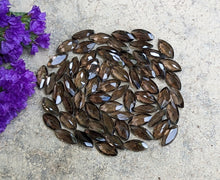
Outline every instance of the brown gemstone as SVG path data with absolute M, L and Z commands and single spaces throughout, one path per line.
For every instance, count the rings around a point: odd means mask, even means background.
M 151 127 L 155 125 L 156 124 L 161 121 L 166 112 L 165 110 L 161 110 L 161 111 L 156 112 L 152 117 L 148 124 L 149 127 Z
M 113 134 L 114 130 L 114 125 L 115 127 L 113 120 L 112 119 L 107 113 L 103 112 L 102 111 L 101 116 L 103 124 L 106 128 L 106 131 L 107 129 L 108 133 Z
M 83 108 L 85 104 L 85 100 L 86 98 L 84 93 L 80 90 L 79 89 L 78 93 L 75 94 L 74 99 L 75 107 L 79 109 L 82 109 Z
M 109 113 L 113 112 L 118 111 L 124 106 L 116 101 L 109 101 L 107 102 L 106 102 L 100 106 L 100 110 L 105 112 Z
M 116 131 L 120 138 L 122 138 L 124 140 L 128 140 L 130 136 L 130 132 L 128 124 L 124 121 L 118 120 L 116 120 L 115 125 L 115 127 Z
M 160 105 L 161 109 L 165 108 L 168 104 L 170 100 L 170 90 L 166 87 L 164 87 L 160 92 L 158 95 L 158 96 L 157 100 L 159 105 Z
M 181 88 L 181 83 L 179 78 L 176 74 L 171 72 L 167 72 L 166 75 L 165 79 L 167 84 L 168 85 L 173 88 L 180 90 Z
M 179 119 L 179 113 L 178 108 L 174 103 L 172 100 L 167 106 L 167 118 L 171 120 L 172 123 L 177 124 Z
M 50 67 L 57 67 L 62 65 L 67 58 L 68 56 L 68 54 L 64 53 L 55 55 L 53 57 L 52 56 L 48 62 L 47 66 Z
M 90 130 L 97 132 L 101 134 L 104 134 L 106 131 L 105 127 L 99 122 L 97 121 L 90 121 L 89 124 L 88 129 L 89 127 L 89 131 Z
M 75 116 L 77 121 L 80 126 L 87 127 L 89 126 L 89 119 L 86 112 L 83 110 L 79 110 L 77 111 Z
M 95 59 L 96 55 L 96 51 L 94 50 L 92 50 L 92 51 L 85 54 L 84 54 L 80 60 L 80 67 L 86 67 L 91 61 Z
M 151 120 L 152 116 L 148 114 L 140 114 L 138 115 L 134 115 L 132 119 L 129 123 L 129 125 L 138 126 L 143 125 L 147 123 Z
M 56 81 L 60 80 L 66 72 L 69 65 L 69 61 L 65 61 L 58 70 L 56 74 Z
M 115 100 L 121 97 L 123 97 L 124 94 L 127 90 L 129 86 L 128 85 L 124 85 L 119 87 L 112 93 L 112 95 L 111 100 Z
M 113 146 L 120 149 L 124 149 L 123 144 L 123 143 L 119 137 L 115 135 L 112 135 L 106 134 L 105 137 L 107 143 L 111 146 Z
M 77 74 L 75 79 L 75 83 L 76 87 L 80 89 L 84 87 L 86 84 L 88 80 L 88 74 L 86 70 L 85 69 L 81 69 Z
M 107 43 L 110 47 L 114 48 L 120 51 L 128 51 L 128 48 L 126 44 L 120 41 L 117 41 L 114 37 L 110 37 Z
M 116 156 L 118 154 L 117 150 L 114 146 L 110 146 L 107 142 L 97 142 L 95 145 L 96 149 L 101 153 L 108 156 Z
M 88 129 L 84 129 L 86 130 L 84 132 L 92 139 L 97 141 L 104 142 L 105 141 L 105 137 L 99 133 Z
M 72 41 L 74 40 L 70 39 L 68 40 L 66 40 L 59 45 L 56 51 L 58 54 L 63 53 L 67 53 L 71 51 L 78 45 L 78 41 L 76 40 Z
M 120 41 L 126 42 L 130 42 L 130 41 L 134 40 L 134 36 L 130 33 L 126 31 L 120 30 L 116 30 L 118 31 L 114 31 L 112 34 L 113 37 Z
M 60 81 L 58 82 L 54 85 L 54 89 L 53 92 L 52 97 L 56 104 L 60 104 L 62 101 L 64 91 L 64 87 L 62 82 Z
M 77 122 L 75 117 L 70 114 L 71 113 L 61 111 L 60 114 L 59 118 L 60 118 L 61 123 L 66 127 L 70 129 L 75 130 L 77 127 Z
M 134 108 L 134 112 L 137 114 L 145 114 L 155 112 L 157 109 L 157 107 L 150 104 L 146 104 L 148 105 L 140 105 Z
M 127 112 L 120 111 L 116 111 L 114 112 L 109 114 L 110 116 L 116 119 L 124 121 L 132 119 L 132 115 L 133 116 L 131 113 Z
M 102 56 L 105 54 L 102 54 L 107 52 L 105 51 L 115 53 L 117 54 L 119 51 L 116 49 L 112 47 L 108 46 L 99 46 L 96 50 L 100 56 Z
M 84 41 L 80 43 L 79 43 L 75 49 L 73 49 L 73 53 L 82 54 L 90 52 L 95 46 L 95 43 L 91 41 Z
M 158 47 L 159 51 L 165 55 L 169 58 L 172 58 L 173 60 L 174 55 L 174 51 L 171 45 L 167 42 L 161 39 L 159 39 L 158 42 Z
M 133 55 L 127 52 L 122 52 L 122 55 L 121 53 L 120 57 L 127 67 L 131 68 L 135 65 L 137 64 L 137 60 L 135 59 Z
M 144 90 L 150 92 L 148 93 L 157 94 L 159 92 L 158 85 L 157 87 L 156 83 L 154 83 L 154 81 L 149 78 L 144 78 L 142 81 L 141 86 L 143 89 Z
M 146 91 L 136 91 L 135 94 L 138 102 L 139 101 L 143 103 L 150 104 L 156 103 L 155 102 L 155 100 L 153 95 Z
M 151 48 L 154 46 L 146 41 L 142 40 L 137 40 L 139 41 L 133 41 L 129 43 L 130 45 L 131 46 L 137 48 L 139 50 L 150 48 Z
M 99 72 L 100 68 L 98 59 L 95 59 L 90 62 L 92 63 L 88 63 L 87 67 L 86 65 L 86 69 L 88 72 L 88 78 L 89 80 L 95 77 L 96 77 Z
M 95 93 L 97 91 L 99 84 L 99 80 L 100 82 L 99 78 L 96 77 L 92 79 L 88 81 L 88 82 L 85 88 L 86 94 L 86 96 L 92 93 Z
M 136 72 L 137 70 L 141 77 L 144 78 L 144 77 L 147 78 L 155 78 L 156 77 L 156 73 L 155 72 L 151 67 L 150 65 L 143 65 L 143 63 L 141 63 L 139 67 L 136 67 Z
M 137 40 L 139 40 L 150 41 L 154 39 L 154 38 L 153 34 L 146 30 L 142 29 L 135 29 L 131 31 L 131 32 Z
M 166 69 L 169 71 L 173 72 L 177 72 L 182 70 L 180 65 L 175 61 L 170 59 L 162 59 L 161 61 Z
M 47 112 L 51 114 L 58 115 L 59 114 L 59 110 L 57 106 L 53 101 L 46 97 L 43 97 L 42 104 L 43 109 Z
M 73 134 L 68 131 L 64 129 L 57 129 L 59 130 L 55 130 L 55 134 L 57 138 L 66 143 L 71 144 L 75 144 L 77 143 L 77 139 L 76 138 Z
M 160 51 L 153 49 L 143 49 L 144 54 L 146 55 L 149 60 L 154 60 L 158 61 L 162 58 L 166 58 L 165 57 L 163 54 L 162 55 Z
M 111 98 L 112 97 L 104 92 L 95 92 L 97 93 L 93 93 L 88 96 L 88 100 L 95 104 L 101 104 L 110 100 Z
M 178 131 L 178 126 L 176 125 L 168 129 L 164 132 L 164 135 L 162 139 L 161 145 L 164 146 L 169 144 L 176 138 Z
M 107 43 L 107 42 L 110 37 L 110 35 L 103 33 L 96 33 L 98 34 L 93 34 L 89 36 L 89 39 L 93 41 L 97 44 L 103 44 Z
M 45 113 L 43 116 L 43 118 L 45 125 L 53 130 L 60 129 L 61 127 L 59 120 L 56 118 L 57 117 L 53 115 L 48 113 Z
M 72 39 L 74 40 L 77 39 L 78 40 L 82 39 L 87 38 L 91 35 L 94 34 L 94 30 L 90 29 L 85 29 L 87 30 L 84 30 L 77 32 L 72 35 Z
M 79 66 L 80 68 L 78 57 L 73 57 L 69 64 L 68 68 L 70 77 L 74 77 L 78 72 L 79 70 Z
M 133 112 L 134 106 L 135 108 L 136 101 L 136 97 L 134 93 L 133 94 L 132 90 L 128 89 L 125 93 L 124 96 L 123 101 L 125 109 L 130 112 Z
M 48 76 L 47 77 L 45 87 L 45 94 L 47 94 L 47 95 L 52 93 L 52 92 L 54 88 L 54 86 L 56 82 L 56 75 L 54 72 L 52 73 Z
M 148 145 L 144 142 L 140 140 L 134 139 L 132 140 L 130 140 L 124 143 L 124 147 L 129 150 L 136 152 L 142 151 L 148 148 Z
M 99 77 L 103 80 L 101 81 L 106 81 L 108 78 L 110 74 L 111 70 L 109 65 L 108 62 L 103 62 L 100 68 L 99 75 Z
M 68 94 L 70 93 L 64 92 L 63 99 L 62 98 L 62 103 L 66 111 L 70 113 L 71 114 L 73 114 L 75 108 L 73 103 L 71 99 L 71 96 Z
M 75 133 L 74 133 L 77 140 L 79 142 L 83 145 L 87 147 L 93 148 L 91 147 L 93 147 L 93 143 L 90 137 L 88 137 L 88 135 L 84 132 L 79 130 L 75 130 Z
M 130 68 L 129 70 L 129 74 L 132 85 L 137 89 L 141 88 L 140 87 L 141 82 L 137 73 L 135 69 L 136 68 Z
M 116 89 L 120 85 L 120 81 L 116 79 L 110 79 L 112 80 L 107 80 L 99 85 L 99 90 L 102 91 L 106 92 L 110 92 Z
M 165 77 L 166 71 L 164 65 L 159 61 L 151 60 L 151 65 L 153 70 L 158 78 L 160 78 L 164 79 Z
M 181 91 L 176 90 L 178 89 L 171 88 L 170 93 L 173 101 L 175 105 L 176 105 L 181 108 L 185 107 L 184 106 L 184 101 L 182 96 L 180 92 Z
M 155 139 L 161 139 L 159 138 L 163 137 L 164 133 L 169 127 L 169 121 L 167 120 L 163 120 L 165 121 L 162 121 L 155 126 L 153 131 L 153 135 Z
M 89 102 L 86 102 L 85 106 L 85 110 L 90 117 L 96 120 L 100 120 L 100 116 L 98 107 L 94 104 Z
M 145 140 L 153 140 L 154 138 L 151 132 L 147 129 L 143 127 L 135 126 L 130 126 L 132 134 L 133 134 L 138 137 Z
M 38 70 L 36 74 L 37 82 L 38 87 L 41 89 L 43 88 L 46 81 L 46 76 L 47 78 L 48 72 L 47 67 L 44 65 L 42 65 Z
M 134 58 L 138 61 L 136 62 L 147 64 L 145 65 L 150 65 L 150 62 L 145 54 L 141 51 L 134 50 L 133 53 Z
M 75 85 L 70 77 L 71 76 L 69 76 L 66 74 L 65 73 L 63 80 L 64 88 L 67 93 L 68 91 L 71 96 L 75 96 L 76 92 L 78 91 Z
M 113 66 L 111 70 L 111 73 L 113 77 L 119 80 L 124 82 L 128 82 L 129 81 L 129 77 L 127 72 L 122 67 L 118 66 Z

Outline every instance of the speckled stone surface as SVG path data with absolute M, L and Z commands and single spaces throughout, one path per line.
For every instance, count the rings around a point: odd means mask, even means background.
M 188 0 L 168 1 L 162 0 L 158 1 L 150 0 L 120 0 L 116 1 L 110 0 L 88 0 L 49 0 L 45 1 L 35 0 L 11 0 L 13 11 L 29 11 L 34 4 L 39 5 L 43 11 L 47 11 L 47 32 L 51 32 L 51 45 L 49 50 L 42 50 L 35 56 L 24 55 L 28 68 L 35 72 L 42 64 L 46 64 L 49 56 L 53 54 L 58 44 L 71 36 L 73 32 L 91 27 L 97 32 L 111 33 L 113 30 L 122 29 L 130 31 L 135 28 L 143 28 L 152 32 L 157 38 L 161 38 L 171 43 L 175 50 L 175 58 L 182 67 L 183 71 L 178 74 L 182 82 L 182 93 L 185 99 L 185 108 L 180 110 L 179 133 L 175 141 L 167 147 L 160 147 L 159 141 L 149 142 L 149 150 L 138 153 L 126 151 L 120 151 L 117 157 L 107 157 L 100 154 L 94 149 L 89 149 L 79 146 L 71 146 L 57 140 L 52 131 L 45 127 L 41 117 L 43 113 L 40 103 L 44 92 L 36 89 L 35 95 L 29 99 L 27 108 L 19 114 L 17 118 L 13 120 L 4 133 L 0 134 L 0 179 L 91 179 L 148 179 L 153 180 L 190 179 L 220 179 L 220 155 L 220 135 L 219 131 L 220 107 L 219 79 L 220 59 L 220 4 L 218 0 Z

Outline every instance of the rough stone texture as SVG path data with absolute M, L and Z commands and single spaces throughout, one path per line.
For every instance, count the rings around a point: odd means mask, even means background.
M 162 148 L 157 141 L 147 143 L 150 148 L 146 151 L 137 153 L 126 151 L 120 151 L 117 157 L 107 157 L 100 154 L 94 149 L 88 149 L 75 145 L 71 146 L 58 141 L 52 132 L 44 124 L 41 117 L 43 113 L 40 103 L 44 92 L 36 89 L 36 93 L 28 102 L 28 107 L 13 120 L 4 133 L 0 134 L 0 179 L 156 179 L 220 179 L 219 167 L 220 138 L 219 129 L 220 107 L 219 81 L 218 77 L 220 65 L 220 36 L 219 32 L 220 22 L 220 4 L 218 0 L 199 0 L 160 1 L 148 0 L 121 0 L 117 1 L 109 0 L 78 1 L 74 0 L 49 0 L 45 1 L 35 0 L 11 0 L 13 11 L 29 11 L 34 4 L 39 5 L 43 11 L 47 11 L 47 31 L 51 33 L 51 45 L 49 50 L 42 50 L 35 56 L 24 55 L 28 68 L 36 72 L 39 66 L 47 63 L 48 57 L 54 53 L 58 44 L 71 36 L 73 32 L 87 28 L 92 28 L 97 32 L 102 31 L 108 33 L 118 29 L 131 30 L 135 28 L 143 28 L 149 30 L 157 37 L 168 41 L 175 49 L 175 59 L 181 64 L 183 71 L 179 75 L 183 85 L 182 92 L 185 99 L 185 108 L 180 110 L 179 133 L 176 140 L 170 145 Z

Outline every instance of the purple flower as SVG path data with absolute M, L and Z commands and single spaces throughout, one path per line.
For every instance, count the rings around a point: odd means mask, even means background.
M 34 88 L 36 84 L 36 78 L 33 72 L 30 71 L 25 69 L 25 64 L 23 60 L 19 60 L 11 64 L 12 68 L 12 69 L 8 70 L 3 67 L 0 67 L 0 88 L 1 86 L 0 95 L 0 133 L 3 132 L 7 125 L 8 124 L 9 124 L 12 119 L 16 117 L 19 112 L 27 106 L 27 101 L 28 97 L 32 95 L 34 92 Z
M 0 16 L 4 15 L 2 14 L 7 14 L 9 11 L 9 7 L 8 7 L 10 4 L 8 0 L 1 0 L 0 3 Z
M 21 44 L 17 44 L 19 45 L 15 45 L 14 48 L 7 53 L 3 55 L 4 62 L 14 62 L 18 60 L 21 55 L 23 51 L 23 48 Z
M 41 21 L 45 21 L 46 19 L 46 13 L 44 13 L 46 12 L 42 13 L 39 7 L 35 5 L 31 8 L 33 9 L 27 14 L 31 17 L 32 21 L 33 19 Z
M 30 23 L 30 31 L 36 33 L 34 34 L 39 34 L 44 33 L 44 31 L 46 27 L 46 23 L 44 21 L 32 20 Z
M 37 51 L 38 52 L 39 51 L 38 48 L 37 44 L 33 43 L 32 44 L 30 55 L 31 53 L 31 55 L 35 55 Z

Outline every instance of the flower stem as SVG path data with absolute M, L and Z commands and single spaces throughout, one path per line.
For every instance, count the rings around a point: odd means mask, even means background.
M 22 16 L 27 15 L 27 13 L 23 12 L 9 12 L 12 14 L 16 16 Z
M 0 86 L 0 92 L 4 91 L 3 90 L 2 86 L 1 88 Z

